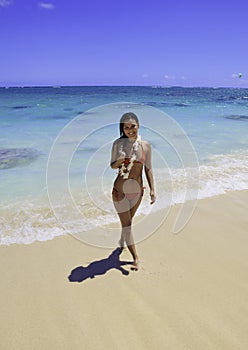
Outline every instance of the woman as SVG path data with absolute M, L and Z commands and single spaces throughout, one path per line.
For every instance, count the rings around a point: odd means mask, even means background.
M 112 155 L 110 164 L 112 169 L 119 169 L 117 177 L 114 183 L 112 194 L 113 202 L 120 219 L 122 230 L 121 237 L 119 243 L 122 252 L 125 242 L 133 258 L 132 270 L 138 270 L 139 265 L 139 261 L 131 229 L 132 224 L 132 220 L 141 202 L 144 190 L 142 176 L 143 165 L 144 166 L 146 178 L 150 189 L 151 205 L 156 201 L 151 160 L 151 145 L 146 141 L 142 140 L 138 134 L 139 126 L 139 122 L 137 117 L 134 113 L 128 112 L 121 117 L 119 126 L 120 130 L 120 138 L 114 141 L 112 149 Z

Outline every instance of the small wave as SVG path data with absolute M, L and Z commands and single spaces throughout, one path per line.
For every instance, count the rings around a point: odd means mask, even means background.
M 90 147 L 78 147 L 76 151 L 76 153 L 81 152 L 95 152 L 99 150 L 99 147 L 92 147 L 88 146 Z
M 149 101 L 147 102 L 143 102 L 144 105 L 155 106 L 165 106 L 169 104 L 166 102 L 153 101 Z
M 201 198 L 203 198 L 221 194 L 223 194 L 229 191 L 244 190 L 248 189 L 248 156 L 247 152 L 241 152 L 236 154 L 218 155 L 212 156 L 206 163 L 200 166 L 200 188 Z
M 201 199 L 218 195 L 223 194 L 229 191 L 244 190 L 248 189 L 248 152 L 241 152 L 236 154 L 217 155 L 205 160 L 204 164 L 200 164 L 198 171 L 199 181 L 196 180 L 191 182 L 190 186 L 195 186 L 194 190 L 197 195 L 198 199 Z M 171 204 L 173 205 L 184 201 L 186 191 L 190 191 L 192 189 L 188 187 L 187 180 L 185 174 L 185 170 L 188 174 L 192 173 L 190 168 L 183 169 L 179 168 L 170 171 L 163 169 L 155 171 L 155 175 L 157 192 L 161 195 L 159 197 L 164 198 L 168 197 L 168 192 L 172 192 L 172 199 Z M 192 174 L 197 175 L 197 171 L 193 169 Z
M 66 228 L 70 227 L 70 230 L 65 229 L 58 220 L 48 202 L 48 198 L 38 199 L 40 200 L 28 198 L 30 199 L 19 202 L 15 202 L 3 205 L 0 208 L 1 212 L 0 223 L 0 245 L 21 244 L 29 244 L 38 241 L 45 241 L 53 239 L 55 237 L 67 234 L 76 234 L 88 231 L 96 227 L 113 222 L 117 222 L 117 217 L 112 209 L 112 213 L 96 206 L 92 201 L 88 200 L 83 203 L 78 201 L 77 202 L 75 207 L 71 207 L 61 198 L 61 204 L 56 209 L 56 214 L 61 213 L 62 216 L 67 218 L 66 223 Z M 80 211 L 79 219 L 70 221 L 70 217 L 75 215 L 72 213 L 76 210 Z
M 188 107 L 189 105 L 190 104 L 182 103 L 175 103 L 172 105 L 179 107 Z
M 57 236 L 63 235 L 65 233 L 62 227 L 59 226 L 53 213 L 48 205 L 38 205 L 32 201 L 26 202 L 22 201 L 22 203 L 13 203 L 1 208 L 0 231 L 0 245 L 8 245 L 16 243 L 19 244 L 29 244 L 35 241 L 43 241 L 50 240 Z

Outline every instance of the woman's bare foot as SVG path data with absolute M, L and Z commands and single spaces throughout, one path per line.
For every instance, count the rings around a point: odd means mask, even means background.
M 133 271 L 138 271 L 139 267 L 139 260 L 137 259 L 135 259 L 132 264 L 131 269 Z

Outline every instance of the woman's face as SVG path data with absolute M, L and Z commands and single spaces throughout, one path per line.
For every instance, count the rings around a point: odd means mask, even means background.
M 138 132 L 139 126 L 135 120 L 131 119 L 125 122 L 124 121 L 123 131 L 125 135 L 129 138 L 136 139 L 138 135 Z

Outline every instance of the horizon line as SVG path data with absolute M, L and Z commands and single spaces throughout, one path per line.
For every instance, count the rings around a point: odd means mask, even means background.
M 0 88 L 8 89 L 9 88 L 54 88 L 77 87 L 137 87 L 158 88 L 211 88 L 215 89 L 220 88 L 234 88 L 243 89 L 241 88 L 247 89 L 248 87 L 240 86 L 216 86 L 206 85 L 208 86 L 194 85 L 187 86 L 179 85 L 163 85 L 159 84 L 145 85 L 138 85 L 140 84 L 134 85 L 109 85 L 103 84 L 91 85 L 85 84 L 87 85 L 60 85 L 56 84 L 54 85 L 50 84 L 52 85 L 0 85 Z

